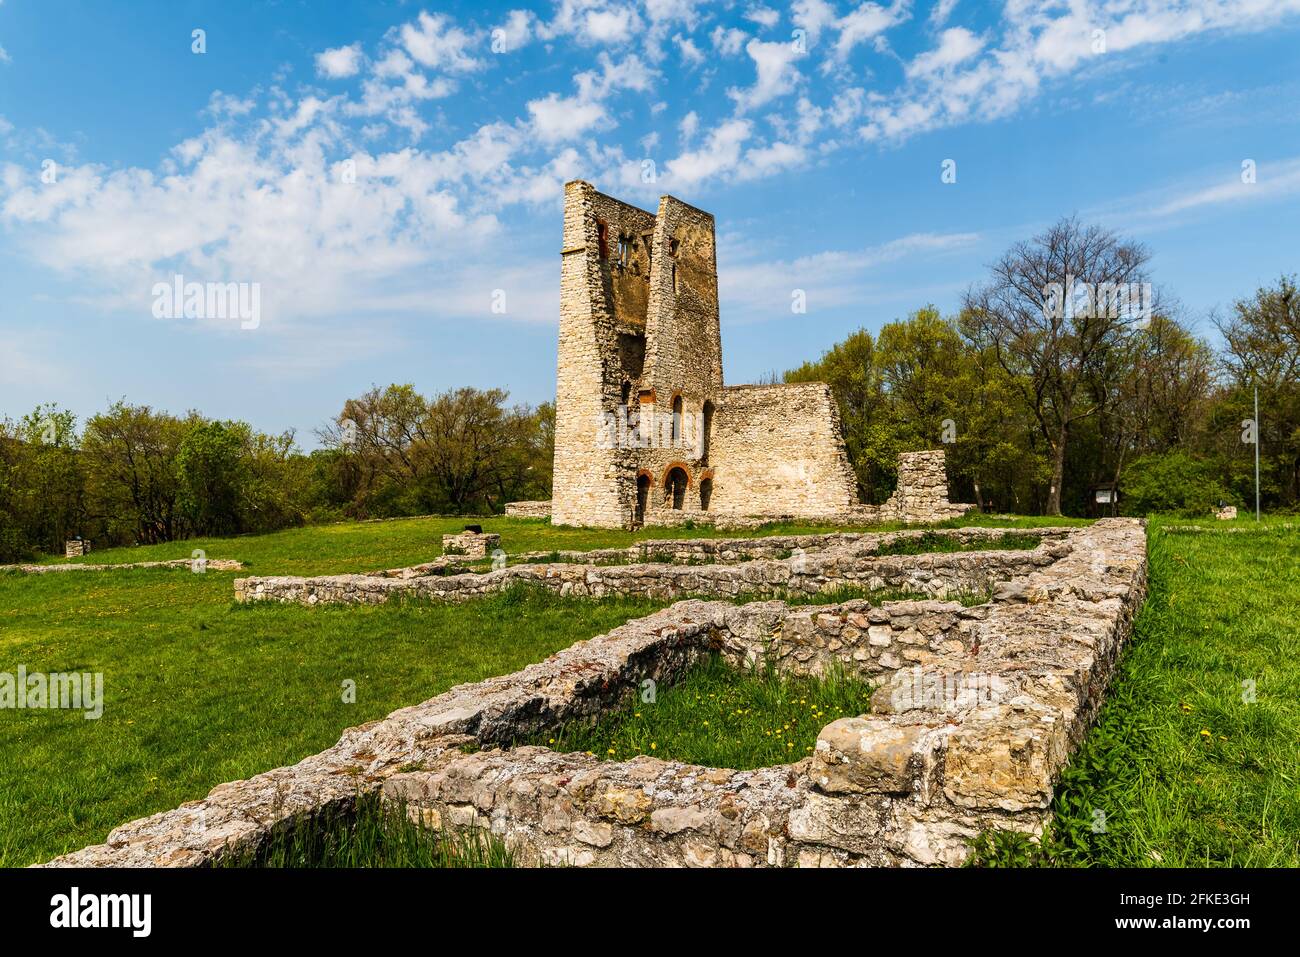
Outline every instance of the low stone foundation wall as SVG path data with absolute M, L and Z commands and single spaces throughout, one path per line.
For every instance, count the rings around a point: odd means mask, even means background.
M 202 865 L 226 853 L 252 850 L 281 828 L 306 824 L 316 812 L 348 806 L 359 794 L 377 789 L 418 821 L 439 829 L 486 828 L 506 842 L 525 863 L 674 866 L 952 865 L 964 860 L 970 839 L 989 827 L 1038 833 L 1046 822 L 1054 783 L 1094 716 L 1146 590 L 1145 532 L 1138 520 L 1106 520 L 1065 533 L 1029 554 L 1046 559 L 1022 566 L 988 604 L 971 608 L 944 602 L 888 602 L 876 609 L 861 600 L 819 607 L 768 601 L 739 606 L 719 601 L 686 601 L 581 643 L 511 675 L 463 686 L 344 734 L 337 745 L 296 765 L 216 788 L 205 799 L 119 827 L 101 844 L 55 859 L 53 866 Z M 835 721 L 821 731 L 813 758 L 753 772 L 708 768 L 644 757 L 622 763 L 510 744 L 575 720 L 592 720 L 635 695 L 645 679 L 669 685 L 702 656 L 717 651 L 738 662 L 772 661 L 784 672 L 813 674 L 839 661 L 876 682 L 871 714 Z M 898 556 L 915 564 L 1004 553 Z M 465 753 L 468 743 L 488 750 Z
M 238 571 L 244 568 L 243 562 L 235 560 L 207 559 L 202 560 L 186 559 L 172 560 L 109 564 L 99 564 L 77 563 L 40 565 L 30 564 L 0 565 L 0 573 L 5 572 L 28 574 L 39 574 L 69 572 L 99 572 L 141 569 L 182 569 L 193 570 L 197 561 L 207 570 L 216 571 Z
M 748 539 L 644 542 L 630 550 L 615 549 L 571 554 L 588 562 L 615 561 L 633 556 L 659 559 L 630 564 L 582 564 L 559 562 L 514 565 L 488 572 L 444 575 L 354 575 L 248 578 L 235 580 L 235 597 L 238 602 L 272 601 L 308 604 L 380 603 L 396 597 L 456 602 L 525 584 L 567 595 L 600 597 L 610 595 L 670 598 L 705 596 L 816 594 L 842 587 L 891 588 L 936 596 L 986 592 L 1010 577 L 1052 562 L 1066 547 L 1058 542 L 1066 528 L 1027 530 L 1044 541 L 1036 550 L 993 550 L 876 557 L 873 552 L 896 541 L 926 535 L 920 531 L 885 533 L 840 533 Z M 993 529 L 956 529 L 946 533 L 966 543 L 998 539 L 1007 532 Z
M 534 501 L 524 501 L 505 503 L 505 515 L 509 517 L 542 518 L 551 518 L 551 500 L 536 500 Z

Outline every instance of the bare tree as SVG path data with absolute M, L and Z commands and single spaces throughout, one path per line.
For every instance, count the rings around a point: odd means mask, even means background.
M 1142 245 L 1122 242 L 1113 232 L 1066 217 L 1032 240 L 1017 243 L 993 267 L 993 278 L 987 285 L 968 291 L 965 300 L 967 332 L 975 341 L 992 347 L 1000 365 L 1020 383 L 1051 454 L 1052 477 L 1046 513 L 1060 515 L 1066 453 L 1072 425 L 1098 411 L 1088 380 L 1097 367 L 1109 361 L 1109 353 L 1124 344 L 1130 328 L 1159 308 L 1144 268 L 1150 256 Z

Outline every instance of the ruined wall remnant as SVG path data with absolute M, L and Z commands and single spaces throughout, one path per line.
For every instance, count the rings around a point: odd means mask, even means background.
M 715 515 L 822 514 L 850 510 L 857 501 L 834 406 L 824 385 L 723 389 L 714 219 L 711 215 L 666 195 L 654 215 L 600 193 L 585 181 L 566 184 L 556 405 L 556 436 L 551 517 L 556 524 L 610 526 L 675 523 L 687 517 L 708 521 Z
M 488 572 L 471 572 L 435 563 L 384 573 L 240 578 L 234 581 L 235 601 L 304 604 L 373 604 L 404 598 L 455 603 L 525 585 L 569 596 L 597 597 L 616 596 L 667 599 L 689 596 L 806 595 L 830 592 L 846 587 L 899 590 L 939 597 L 967 593 L 984 593 L 1013 577 L 1054 562 L 1064 550 L 1064 528 L 1031 529 L 1019 533 L 1042 538 L 1042 544 L 1032 550 L 998 550 L 993 542 L 1005 534 L 1003 530 L 971 528 L 944 533 L 969 544 L 990 541 L 990 549 L 935 553 L 918 562 L 915 555 L 876 555 L 880 546 L 926 534 L 919 531 L 869 534 L 851 533 L 708 541 L 644 542 L 630 549 L 561 554 L 558 561 L 523 562 Z
M 447 556 L 455 555 L 471 558 L 482 558 L 500 547 L 500 535 L 496 533 L 484 533 L 467 529 L 461 533 L 442 535 L 443 554 Z
M 790 606 L 783 602 L 685 601 L 576 645 L 513 674 L 459 687 L 343 734 L 336 745 L 295 765 L 216 787 L 204 799 L 115 828 L 105 842 L 58 858 L 50 866 L 204 866 L 227 854 L 253 851 L 286 826 L 310 826 L 323 810 L 348 808 L 360 794 L 375 792 L 425 826 L 442 830 L 489 829 L 525 864 L 632 866 L 912 866 L 960 864 L 973 838 L 988 828 L 1040 833 L 1048 817 L 1056 781 L 1093 720 L 1146 589 L 1145 529 L 1138 519 L 1107 519 L 1087 527 L 1057 530 L 1045 541 L 1040 560 L 1014 571 L 983 606 L 927 601 Z M 734 662 L 771 663 L 787 674 L 818 674 L 833 666 L 851 668 L 874 684 L 870 713 L 834 721 L 821 730 L 812 758 L 751 772 L 696 766 L 644 756 L 621 762 L 513 743 L 599 716 L 635 698 L 647 678 L 666 688 L 705 655 L 719 649 Z M 880 536 L 862 535 L 849 544 L 864 555 L 879 547 Z M 945 556 L 907 555 L 916 574 Z
M 880 509 L 881 519 L 913 523 L 938 521 L 963 515 L 972 510 L 975 506 L 949 503 L 948 484 L 945 465 L 945 454 L 943 450 L 899 453 L 898 458 L 898 482 L 896 491 Z

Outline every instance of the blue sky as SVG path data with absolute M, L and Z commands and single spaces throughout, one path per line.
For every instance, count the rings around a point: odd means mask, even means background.
M 411 381 L 426 393 L 461 385 L 508 387 L 515 399 L 532 403 L 553 397 L 562 182 L 576 177 L 650 209 L 669 192 L 717 216 L 726 380 L 737 384 L 812 358 L 853 329 L 878 327 L 930 302 L 948 313 L 1006 246 L 1071 213 L 1148 244 L 1155 279 L 1207 336 L 1210 312 L 1298 267 L 1300 190 L 1300 0 L 1105 0 L 1074 3 L 814 0 L 708 3 L 685 0 L 560 0 L 556 3 L 267 2 L 0 0 L 0 415 L 16 416 L 47 400 L 87 416 L 115 399 L 247 420 L 268 431 L 297 428 L 302 439 L 370 384 Z M 258 283 L 261 311 L 256 329 L 227 318 L 156 318 L 153 287 L 180 273 L 187 281 Z M 808 313 L 791 313 L 792 290 L 806 291 Z M 492 312 L 494 290 L 505 291 L 506 314 Z M 942 182 L 944 161 L 955 161 L 956 182 Z

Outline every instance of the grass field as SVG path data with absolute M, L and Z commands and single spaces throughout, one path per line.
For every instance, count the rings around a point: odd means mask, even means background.
M 695 666 L 680 682 L 657 693 L 653 702 L 638 701 L 592 725 L 569 727 L 524 743 L 543 745 L 564 751 L 584 751 L 608 760 L 627 760 L 641 754 L 700 765 L 742 770 L 791 763 L 811 754 L 821 728 L 839 718 L 859 715 L 869 711 L 871 686 L 859 679 L 833 674 L 824 679 L 781 679 L 771 672 L 741 672 L 714 656 Z
M 1205 532 L 1166 531 L 1165 526 L 1189 524 L 1181 519 L 1155 519 L 1149 530 L 1150 587 L 1148 600 L 1136 623 L 1134 641 L 1125 651 L 1097 723 L 1058 786 L 1053 827 L 1041 849 L 1010 837 L 987 843 L 981 850 L 982 863 L 1129 867 L 1300 866 L 1300 534 L 1293 519 L 1272 520 L 1260 528 L 1245 518 L 1232 523 L 1199 522 Z
M 299 760 L 333 743 L 342 730 L 429 697 L 457 683 L 505 673 L 658 607 L 645 601 L 586 601 L 512 592 L 459 606 L 413 604 L 336 608 L 232 604 L 231 572 L 125 571 L 82 575 L 0 575 L 0 672 L 104 672 L 106 709 L 97 722 L 70 711 L 0 711 L 0 865 L 26 865 L 104 838 L 116 824 L 203 796 L 213 785 Z M 985 863 L 1300 865 L 1300 531 L 1273 523 L 1261 532 L 1245 519 L 1195 532 L 1164 531 L 1165 521 L 1152 523 L 1151 594 L 1097 727 L 1065 777 L 1057 803 L 1058 824 L 1044 851 L 1003 843 L 984 849 Z M 192 549 L 248 562 L 250 574 L 318 574 L 359 571 L 426 562 L 440 553 L 440 535 L 463 527 L 461 519 L 414 519 L 299 529 L 271 535 L 98 552 L 88 560 L 121 562 L 190 557 Z M 624 546 L 644 536 L 619 531 L 558 529 L 538 520 L 486 519 L 510 552 Z M 640 747 L 640 730 L 632 725 L 609 730 L 607 747 Z M 1012 522 L 984 519 L 980 523 L 1005 528 L 1061 523 L 1047 518 Z M 708 529 L 655 529 L 654 537 L 708 536 Z M 343 702 L 343 682 L 356 682 L 356 703 Z M 780 525 L 762 533 L 825 530 Z M 1254 701 L 1242 696 L 1254 680 Z

